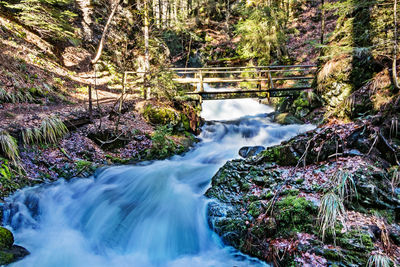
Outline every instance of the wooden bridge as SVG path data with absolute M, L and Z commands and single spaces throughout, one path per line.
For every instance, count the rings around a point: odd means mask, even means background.
M 186 92 L 187 95 L 198 95 L 205 99 L 220 99 L 241 98 L 256 97 L 260 98 L 281 97 L 285 97 L 290 96 L 299 91 L 312 89 L 311 84 L 315 76 L 316 69 L 316 65 L 289 65 L 287 66 L 265 66 L 243 67 L 216 67 L 194 68 L 170 68 L 178 75 L 172 80 L 180 84 L 187 85 Z M 124 84 L 129 82 L 128 75 L 133 74 L 141 74 L 138 72 L 125 72 L 124 79 Z

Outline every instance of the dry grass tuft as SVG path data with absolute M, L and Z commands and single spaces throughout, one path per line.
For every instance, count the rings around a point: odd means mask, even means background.
M 41 126 L 33 129 L 29 128 L 22 132 L 22 139 L 25 145 L 32 144 L 42 143 L 49 144 L 53 144 L 55 143 L 66 134 L 68 133 L 68 130 L 64 123 L 57 117 L 48 117 L 50 118 L 45 118 L 42 122 Z
M 343 204 L 342 199 L 333 192 L 328 192 L 330 193 L 325 194 L 321 201 L 321 204 L 319 210 L 318 218 L 320 230 L 322 237 L 323 241 L 328 232 L 332 233 L 335 238 L 335 227 L 338 221 L 343 221 L 345 210 Z
M 14 162 L 16 162 L 19 158 L 19 154 L 17 142 L 14 137 L 13 137 L 6 131 L 4 130 L 0 132 L 0 143 L 1 149 L 4 155 L 8 158 Z
M 370 256 L 367 263 L 367 267 L 387 267 L 391 266 L 392 261 L 387 255 L 383 254 L 382 255 L 381 251 Z

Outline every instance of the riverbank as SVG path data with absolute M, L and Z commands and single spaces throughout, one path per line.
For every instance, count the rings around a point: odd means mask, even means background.
M 187 151 L 196 141 L 195 135 L 199 130 L 201 120 L 195 107 L 183 102 L 161 102 L 153 101 L 134 100 L 125 102 L 119 116 L 115 106 L 103 106 L 101 110 L 94 110 L 95 119 L 91 122 L 85 110 L 67 110 L 63 112 L 26 116 L 23 121 L 16 121 L 12 124 L 3 125 L 2 138 L 11 140 L 10 146 L 15 152 L 15 160 L 0 158 L 2 173 L 0 191 L 0 197 L 3 199 L 20 188 L 37 184 L 53 182 L 61 178 L 68 179 L 75 177 L 89 177 L 98 167 L 119 164 L 134 164 L 141 161 L 148 160 L 162 159 Z
M 290 266 L 306 265 L 317 266 L 364 266 L 375 257 L 380 257 L 398 264 L 400 257 L 400 190 L 398 181 L 399 169 L 392 166 L 399 154 L 389 149 L 384 137 L 371 138 L 374 128 L 365 121 L 357 121 L 353 123 L 342 123 L 338 121 L 317 127 L 317 129 L 296 137 L 280 145 L 268 148 L 252 158 L 228 161 L 212 179 L 212 187 L 205 193 L 212 201 L 208 208 L 209 226 L 222 237 L 223 241 L 245 253 L 277 265 Z

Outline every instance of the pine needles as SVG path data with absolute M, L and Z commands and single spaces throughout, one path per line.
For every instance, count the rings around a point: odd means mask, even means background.
M 0 133 L 0 146 L 2 151 L 5 156 L 14 162 L 15 162 L 19 159 L 19 155 L 17 142 L 14 137 L 11 136 L 7 131 L 3 130 Z
M 377 253 L 370 256 L 367 263 L 367 267 L 387 267 L 391 266 L 392 260 L 387 256 L 381 253 Z

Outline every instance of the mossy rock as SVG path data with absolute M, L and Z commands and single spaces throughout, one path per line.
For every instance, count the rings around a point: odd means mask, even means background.
M 157 107 L 149 104 L 144 108 L 143 115 L 146 120 L 153 124 L 158 125 L 167 125 L 169 124 L 174 125 L 178 124 L 179 120 L 179 117 L 174 110 L 169 108 L 163 107 Z
M 303 122 L 294 116 L 289 113 L 281 113 L 275 116 L 275 121 L 280 124 L 284 125 L 293 124 L 303 124 Z
M 260 153 L 258 157 L 262 158 L 263 162 L 274 162 L 282 166 L 293 166 L 297 164 L 300 157 L 297 153 L 292 147 L 290 143 L 287 144 L 281 145 L 280 145 L 269 148 Z
M 315 218 L 317 213 L 317 208 L 312 202 L 307 200 L 303 197 L 289 196 L 284 198 L 276 203 L 275 213 L 277 214 L 276 218 L 279 230 L 277 234 L 285 236 L 292 233 L 299 232 L 311 232 L 314 227 Z
M 7 265 L 15 261 L 15 259 L 14 254 L 8 252 L 2 251 L 0 251 L 0 265 Z
M 7 249 L 11 248 L 14 242 L 14 238 L 12 232 L 7 229 L 3 227 L 0 227 L 0 249 Z

